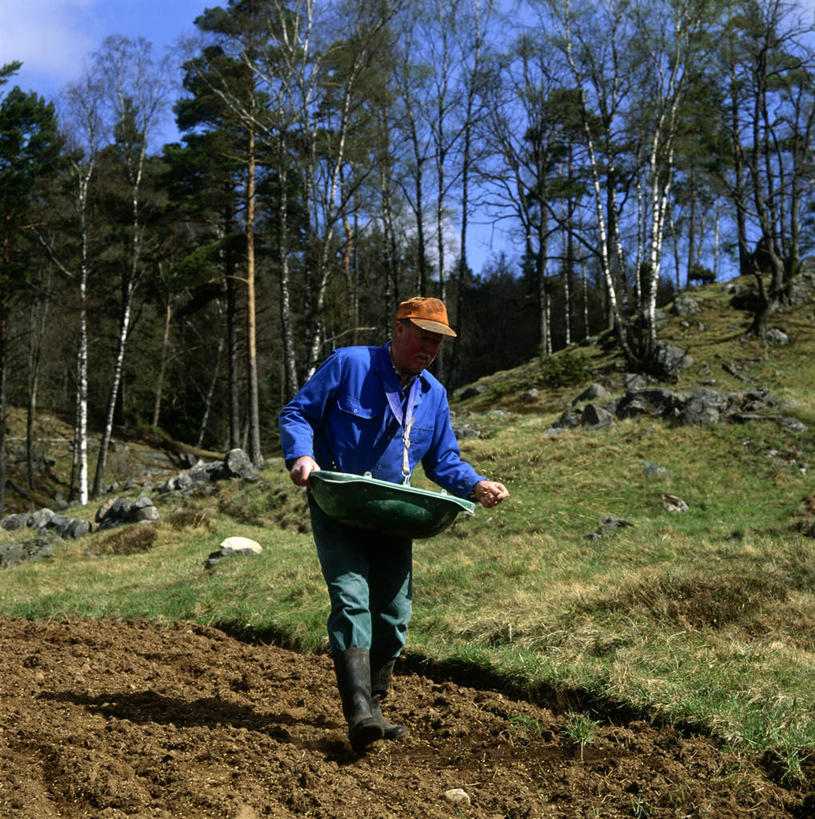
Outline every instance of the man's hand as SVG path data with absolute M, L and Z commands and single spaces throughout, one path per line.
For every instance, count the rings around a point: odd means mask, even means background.
M 301 456 L 295 460 L 290 470 L 290 477 L 293 483 L 298 486 L 308 486 L 310 473 L 314 471 L 319 471 L 320 468 L 316 461 L 310 456 Z
M 484 480 L 477 483 L 474 488 L 473 495 L 476 501 L 486 508 L 490 508 L 499 504 L 510 495 L 508 490 L 502 483 L 488 480 Z

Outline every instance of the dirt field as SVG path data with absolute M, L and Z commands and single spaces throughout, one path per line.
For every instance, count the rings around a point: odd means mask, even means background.
M 747 763 L 721 752 L 713 742 L 641 722 L 599 726 L 594 743 L 581 750 L 564 739 L 565 716 L 495 693 L 398 672 L 386 715 L 410 728 L 410 737 L 400 742 L 377 742 L 365 756 L 353 756 L 347 743 L 329 659 L 240 643 L 215 630 L 191 626 L 161 628 L 145 623 L 73 621 L 69 624 L 0 620 L 0 815 L 42 819 L 46 817 L 479 817 L 762 817 L 815 815 L 815 793 L 785 788 L 771 764 Z M 450 804 L 444 794 L 459 787 L 469 795 L 470 804 Z

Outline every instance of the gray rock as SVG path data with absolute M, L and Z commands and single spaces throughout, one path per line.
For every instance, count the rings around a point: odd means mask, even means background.
M 22 563 L 53 557 L 53 550 L 49 540 L 36 538 L 25 543 L 12 542 L 0 544 L 0 569 L 13 567 Z
M 675 395 L 672 391 L 661 388 L 649 388 L 651 389 L 630 390 L 624 395 L 618 404 L 616 414 L 620 418 L 629 418 L 644 414 L 657 417 L 667 417 L 672 413 L 676 403 Z
M 574 412 L 570 410 L 565 410 L 554 423 L 553 427 L 557 429 L 574 428 L 580 426 L 580 417 Z
M 137 508 L 132 518 L 133 522 L 137 523 L 150 522 L 156 521 L 160 519 L 160 511 L 152 504 L 148 506 Z
M 460 400 L 465 400 L 476 397 L 482 394 L 486 391 L 486 387 L 482 385 L 474 385 L 463 389 L 458 396 Z
M 728 400 L 712 389 L 695 389 L 688 398 L 684 405 L 680 420 L 683 425 L 709 425 L 719 421 L 728 408 Z
M 725 371 L 734 377 L 744 382 L 749 382 L 749 377 L 742 366 L 738 363 L 734 361 L 723 363 L 722 367 Z
M 25 513 L 15 513 L 4 517 L 0 523 L 3 529 L 13 531 L 26 527 L 29 515 Z
M 600 407 L 595 404 L 588 404 L 583 410 L 581 417 L 581 425 L 585 427 L 600 428 L 606 428 L 614 425 L 614 419 L 611 413 Z
M 256 471 L 248 455 L 240 448 L 231 450 L 225 455 L 223 464 L 227 475 L 231 477 L 245 477 L 252 474 Z
M 784 331 L 779 328 L 772 328 L 767 331 L 765 338 L 767 344 L 772 347 L 778 347 L 787 346 L 790 342 L 790 338 Z
M 46 526 L 54 515 L 54 512 L 48 508 L 43 508 L 34 512 L 29 515 L 28 524 L 29 528 L 36 529 L 41 529 Z
M 686 294 L 681 294 L 675 298 L 672 308 L 672 313 L 676 316 L 683 318 L 687 318 L 695 315 L 700 311 L 701 307 L 700 300 L 696 297 Z
M 194 482 L 188 472 L 182 472 L 176 477 L 173 488 L 179 490 L 184 490 L 192 488 L 194 484 Z
M 660 377 L 673 378 L 678 376 L 680 372 L 693 364 L 693 358 L 684 349 L 662 342 L 658 342 L 655 347 L 651 362 L 651 370 Z
M 454 433 L 457 439 L 476 438 L 480 437 L 480 432 L 474 428 L 464 424 L 454 423 L 452 426 Z
M 599 383 L 593 383 L 572 401 L 572 406 L 573 406 L 586 401 L 594 401 L 600 398 L 605 398 L 608 394 L 607 390 Z
M 136 500 L 120 497 L 105 503 L 97 510 L 96 519 L 101 528 L 106 529 L 129 523 L 152 521 L 159 519 L 159 513 L 149 496 L 141 495 Z
M 768 407 L 772 407 L 777 405 L 777 401 L 769 390 L 765 388 L 755 387 L 744 391 L 740 399 L 736 400 L 741 409 L 746 412 L 758 412 Z
M 63 536 L 78 539 L 88 534 L 91 530 L 91 525 L 89 521 L 82 519 L 71 519 L 65 528 Z
M 651 462 L 643 462 L 643 473 L 646 478 L 653 478 L 664 477 L 670 475 L 670 471 L 664 467 Z
M 644 375 L 637 373 L 625 373 L 623 376 L 623 385 L 626 391 L 637 391 L 647 388 L 649 383 L 648 379 Z
M 789 416 L 781 416 L 777 418 L 777 423 L 783 428 L 789 431 L 799 433 L 807 431 L 809 427 L 803 422 L 796 418 Z
M 672 494 L 662 493 L 660 496 L 662 502 L 663 508 L 672 513 L 683 513 L 689 511 L 689 506 L 684 500 L 677 496 Z
M 600 533 L 610 533 L 615 531 L 620 528 L 634 526 L 633 522 L 626 519 L 613 516 L 606 515 L 600 517 L 599 521 L 600 525 Z
M 109 498 L 102 503 L 98 508 L 95 517 L 95 521 L 99 523 L 104 520 L 115 501 L 115 498 Z

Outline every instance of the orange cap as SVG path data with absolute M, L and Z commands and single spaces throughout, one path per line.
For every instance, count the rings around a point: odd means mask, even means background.
M 397 320 L 407 319 L 423 329 L 432 332 L 451 337 L 457 337 L 456 333 L 450 328 L 446 308 L 443 302 L 436 298 L 414 297 L 400 303 L 397 313 Z

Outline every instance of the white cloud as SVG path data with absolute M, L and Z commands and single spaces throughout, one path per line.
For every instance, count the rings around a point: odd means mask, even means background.
M 36 85 L 43 83 L 60 87 L 78 75 L 89 52 L 99 42 L 98 31 L 94 25 L 93 0 L 3 0 L 0 4 L 0 36 L 3 42 L 1 61 L 21 60 L 24 66 L 15 80 L 23 87 L 36 79 Z

